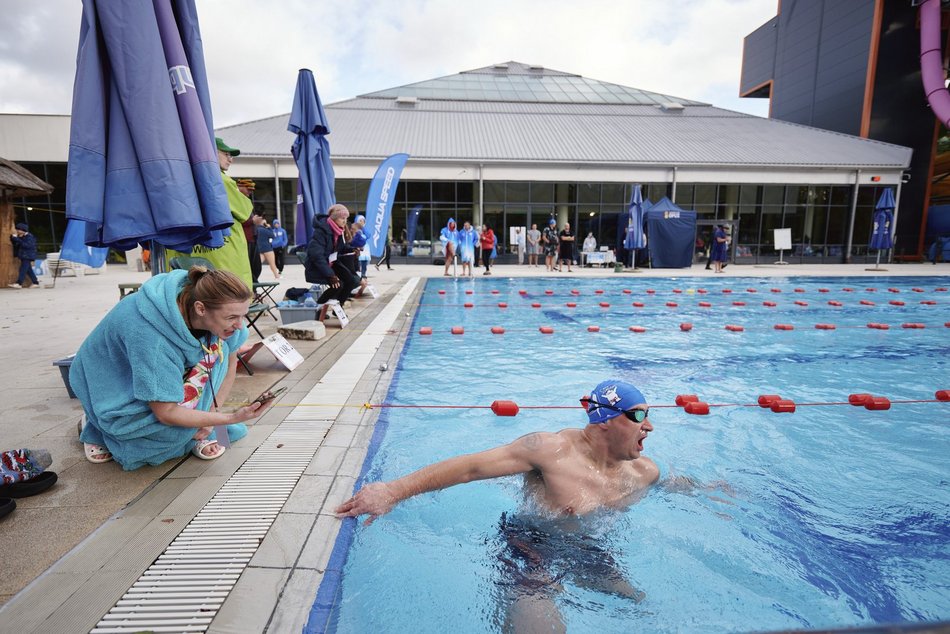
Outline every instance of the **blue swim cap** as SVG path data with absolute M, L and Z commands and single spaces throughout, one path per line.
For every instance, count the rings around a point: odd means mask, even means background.
M 357 214 L 354 220 L 355 223 L 364 222 L 365 222 L 365 216 L 361 214 Z
M 554 218 L 550 218 L 548 222 L 549 225 L 554 225 L 556 224 L 556 220 Z
M 617 380 L 608 380 L 602 382 L 595 387 L 589 397 L 587 408 L 589 422 L 593 424 L 602 423 L 619 415 L 624 411 L 646 403 L 646 399 L 638 389 L 629 383 Z M 611 408 L 598 406 L 599 404 L 607 405 Z

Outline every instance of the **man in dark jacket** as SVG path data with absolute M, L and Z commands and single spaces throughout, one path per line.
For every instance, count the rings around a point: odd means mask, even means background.
M 312 238 L 307 247 L 305 266 L 305 280 L 313 284 L 325 284 L 330 287 L 316 300 L 318 304 L 324 304 L 330 300 L 336 300 L 342 305 L 350 298 L 350 294 L 360 283 L 359 278 L 338 259 L 345 247 L 344 231 L 349 217 L 349 210 L 343 205 L 337 204 L 330 207 L 328 213 L 316 216 L 313 221 L 314 231 Z
M 20 266 L 17 280 L 15 284 L 8 285 L 12 288 L 20 289 L 26 278 L 28 276 L 34 288 L 40 288 L 38 280 L 33 270 L 33 265 L 34 261 L 37 257 L 37 245 L 35 237 L 28 230 L 28 225 L 24 223 L 19 223 L 15 225 L 16 230 L 11 236 L 11 240 L 14 246 L 15 254 L 20 260 Z

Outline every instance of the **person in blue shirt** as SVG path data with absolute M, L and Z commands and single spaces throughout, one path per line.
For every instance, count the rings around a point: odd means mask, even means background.
M 273 236 L 272 243 L 276 266 L 280 274 L 282 275 L 284 264 L 285 249 L 288 244 L 288 238 L 287 233 L 282 227 L 279 218 L 274 218 L 271 229 Z
M 462 275 L 471 277 L 474 273 L 472 268 L 474 260 L 475 247 L 479 240 L 478 234 L 472 226 L 467 220 L 463 225 L 463 229 L 459 233 L 459 254 L 462 265 Z
M 20 289 L 28 276 L 34 288 L 40 288 L 38 280 L 33 270 L 33 265 L 34 261 L 37 257 L 37 243 L 34 235 L 29 232 L 27 223 L 17 223 L 11 238 L 14 248 L 15 256 L 19 258 L 20 262 L 18 277 L 16 283 L 8 285 L 12 288 Z

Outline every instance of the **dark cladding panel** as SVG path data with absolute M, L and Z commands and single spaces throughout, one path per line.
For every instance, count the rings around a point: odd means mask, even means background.
M 757 90 L 764 84 L 773 78 L 773 74 L 776 49 L 776 39 L 778 24 L 778 16 L 768 21 L 744 39 L 743 52 L 743 60 L 740 83 L 740 95 L 746 95 L 756 89 L 750 96 L 768 96 L 767 88 L 763 90 Z

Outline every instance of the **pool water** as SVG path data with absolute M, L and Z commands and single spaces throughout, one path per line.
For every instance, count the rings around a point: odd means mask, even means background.
M 569 631 L 713 632 L 837 627 L 950 619 L 950 402 L 895 403 L 886 412 L 845 405 L 799 405 L 793 414 L 749 406 L 762 394 L 776 394 L 799 403 L 845 403 L 850 393 L 869 393 L 896 401 L 934 401 L 935 390 L 950 390 L 950 293 L 938 289 L 934 278 L 644 279 L 619 277 L 599 280 L 556 279 L 429 280 L 386 401 L 393 404 L 485 405 L 502 398 L 525 406 L 570 406 L 559 409 L 524 409 L 515 417 L 497 417 L 485 409 L 381 409 L 377 438 L 365 465 L 367 481 L 393 479 L 434 461 L 503 444 L 530 432 L 583 426 L 587 418 L 576 402 L 602 379 L 615 377 L 636 384 L 649 399 L 654 429 L 643 452 L 657 462 L 664 476 L 686 475 L 706 486 L 686 494 L 656 488 L 631 508 L 586 518 L 578 528 L 611 554 L 628 581 L 647 596 L 640 602 L 593 590 L 566 575 L 555 603 Z M 524 511 L 519 476 L 463 485 L 407 500 L 368 527 L 356 526 L 330 616 L 329 627 L 339 632 L 488 632 L 500 630 L 508 571 L 500 559 L 499 517 Z M 677 394 L 693 394 L 713 405 L 709 416 L 690 415 L 672 405 Z M 867 323 L 888 323 L 890 330 L 868 329 Z M 923 323 L 923 329 L 902 329 L 902 323 Z M 465 335 L 450 335 L 453 325 L 465 328 Z M 791 324 L 795 330 L 774 330 L 774 324 Z M 818 324 L 835 324 L 835 330 L 816 330 Z M 491 334 L 492 325 L 506 328 L 505 334 Z M 417 334 L 426 325 L 434 334 Z

